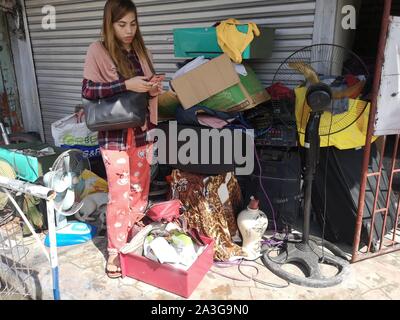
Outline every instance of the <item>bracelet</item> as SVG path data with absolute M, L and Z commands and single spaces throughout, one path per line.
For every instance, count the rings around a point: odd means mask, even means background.
M 158 95 L 159 94 L 153 95 L 149 94 L 150 97 L 153 98 L 157 97 Z

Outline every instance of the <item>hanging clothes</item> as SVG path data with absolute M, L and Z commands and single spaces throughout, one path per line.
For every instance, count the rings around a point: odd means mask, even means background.
M 239 21 L 231 18 L 221 22 L 216 28 L 217 37 L 218 43 L 222 50 L 230 56 L 231 60 L 237 63 L 242 63 L 242 53 L 253 40 L 255 36 L 260 36 L 260 31 L 255 23 L 247 23 L 248 27 L 247 33 L 243 33 L 238 30 L 236 26 L 244 24 Z

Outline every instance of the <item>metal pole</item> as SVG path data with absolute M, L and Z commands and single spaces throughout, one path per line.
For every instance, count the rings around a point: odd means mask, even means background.
M 5 145 L 9 145 L 10 143 L 8 136 L 8 134 L 3 123 L 3 113 L 2 115 L 3 110 L 0 110 L 0 129 L 3 140 Z M 4 94 L 6 94 L 5 80 L 4 77 L 1 66 L 1 62 L 0 64 L 0 73 L 2 84 L 3 84 Z
M 18 180 L 12 179 L 2 176 L 0 176 L 0 187 L 17 192 L 26 193 L 45 200 L 51 200 L 55 198 L 56 194 L 52 189 L 42 186 L 33 184 Z
M 7 132 L 5 128 L 3 123 L 1 121 L 0 123 L 0 129 L 3 140 L 5 145 L 9 145 L 10 143 Z
M 49 233 L 50 251 L 50 256 L 52 272 L 53 284 L 53 292 L 54 300 L 60 300 L 59 283 L 59 276 L 58 259 L 57 252 L 56 233 L 54 213 L 54 203 L 52 199 L 47 202 L 47 209 L 48 229 Z
M 357 262 L 356 258 L 360 241 L 365 198 L 368 168 L 371 150 L 371 140 L 374 129 L 374 125 L 377 108 L 377 100 L 380 84 L 382 72 L 382 68 L 384 61 L 384 54 L 387 36 L 392 0 L 384 0 L 384 8 L 382 16 L 381 26 L 375 70 L 372 93 L 371 105 L 366 139 L 361 177 L 360 190 L 358 204 L 358 210 L 353 243 L 352 258 L 352 262 Z
M 307 124 L 305 136 L 306 162 L 306 168 L 304 180 L 305 185 L 304 208 L 304 213 L 303 230 L 302 241 L 304 248 L 308 247 L 309 243 L 310 226 L 311 214 L 311 207 L 312 187 L 317 165 L 318 161 L 319 149 L 320 143 L 319 132 L 319 128 L 321 113 L 311 112 L 310 114 L 310 118 Z

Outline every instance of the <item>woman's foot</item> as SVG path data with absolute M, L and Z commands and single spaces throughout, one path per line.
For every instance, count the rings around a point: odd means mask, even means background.
M 108 277 L 111 278 L 118 278 L 122 276 L 122 274 L 120 264 L 119 255 L 117 254 L 112 254 L 114 255 L 109 255 L 106 267 L 106 272 Z

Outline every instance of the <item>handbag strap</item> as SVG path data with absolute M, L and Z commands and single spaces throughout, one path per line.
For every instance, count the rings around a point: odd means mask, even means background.
M 127 138 L 126 142 L 127 144 L 127 148 L 131 148 L 129 147 L 133 146 L 133 138 L 134 140 L 133 134 L 133 130 L 135 129 L 131 128 L 128 128 L 127 131 Z
M 82 109 L 78 110 L 75 114 L 77 124 L 78 123 L 82 123 L 82 120 L 84 116 L 84 111 L 85 110 Z

